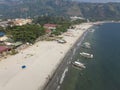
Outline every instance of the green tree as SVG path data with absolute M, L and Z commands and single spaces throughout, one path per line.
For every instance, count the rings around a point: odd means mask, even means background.
M 27 24 L 29 25 L 19 26 L 15 26 L 11 28 L 9 28 L 9 34 L 13 36 L 11 37 L 15 40 L 13 41 L 21 41 L 25 43 L 26 42 L 34 43 L 35 40 L 40 36 L 44 35 L 45 33 L 45 29 L 42 27 L 38 25 L 33 24 L 31 25 Z

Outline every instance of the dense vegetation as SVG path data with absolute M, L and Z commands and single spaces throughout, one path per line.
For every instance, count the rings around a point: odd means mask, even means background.
M 66 19 L 62 17 L 55 17 L 43 16 L 39 16 L 39 17 L 34 19 L 34 23 L 38 24 L 39 23 L 41 25 L 43 25 L 47 23 L 55 24 L 59 25 L 56 27 L 56 30 L 54 30 L 53 29 L 52 34 L 56 35 L 60 35 L 62 33 L 67 31 L 67 27 L 68 29 L 71 24 L 72 24 L 70 20 L 68 19 Z
M 14 3 L 11 1 L 13 0 L 9 0 L 9 3 L 7 1 L 7 4 L 0 4 L 0 17 L 3 18 L 8 18 L 25 17 L 37 17 L 41 15 L 58 16 L 73 16 L 77 15 L 78 16 L 82 16 L 86 18 L 93 19 L 101 20 L 110 19 L 110 20 L 113 19 L 118 20 L 120 16 L 120 3 L 83 3 L 71 2 L 67 0 L 17 0 L 16 3 Z M 10 1 L 12 2 L 11 4 Z M 1 0 L 3 1 L 5 0 Z
M 68 18 L 60 17 L 56 17 L 44 16 L 40 16 L 37 18 L 35 18 L 33 22 L 36 24 L 38 24 L 43 25 L 47 23 L 55 24 L 59 25 L 56 27 L 56 30 L 52 31 L 52 34 L 57 35 L 63 34 L 62 33 L 67 31 L 67 30 L 71 25 L 78 24 L 85 22 L 87 20 L 83 20 L 77 19 L 79 20 L 72 21 Z
M 35 18 L 33 22 L 36 24 L 39 23 L 41 25 L 43 25 L 47 23 L 60 24 L 64 23 L 69 22 L 69 19 L 62 17 L 57 17 L 53 16 L 55 17 L 49 16 L 40 16 L 36 18 Z
M 33 22 L 35 24 L 29 24 L 21 26 L 9 26 L 5 28 L 0 27 L 0 32 L 3 32 L 7 34 L 7 36 L 8 36 L 15 41 L 22 41 L 24 43 L 28 42 L 30 43 L 34 43 L 36 39 L 40 37 L 40 36 L 42 37 L 46 36 L 45 37 L 47 36 L 46 33 L 47 35 L 46 30 L 48 29 L 44 28 L 44 24 L 48 24 L 48 23 L 52 24 L 56 24 L 57 25 L 56 29 L 52 30 L 51 31 L 51 36 L 54 36 L 59 35 L 67 31 L 67 30 L 70 26 L 75 24 L 79 24 L 83 22 L 85 22 L 85 20 L 80 20 L 72 21 L 69 19 L 68 19 L 61 17 L 54 17 L 44 16 L 40 17 L 42 16 L 39 17 L 34 19 Z
M 86 17 L 91 19 L 102 20 L 120 20 L 120 3 L 99 3 L 101 4 L 96 3 L 92 4 L 88 3 L 84 3 L 82 4 L 83 3 L 79 4 L 81 11 L 85 18 Z
M 45 33 L 45 29 L 42 27 L 38 25 L 30 24 L 32 25 L 27 24 L 29 25 L 19 26 L 7 27 L 5 31 L 7 35 L 11 36 L 11 38 L 15 41 L 22 41 L 24 43 L 28 42 L 33 43 L 34 43 L 36 39 L 40 36 L 44 35 Z

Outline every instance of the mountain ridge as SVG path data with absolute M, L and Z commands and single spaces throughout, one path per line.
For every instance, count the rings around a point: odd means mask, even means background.
M 73 1 L 63 0 L 31 0 L 6 0 L 7 5 L 6 3 L 0 5 L 0 16 L 3 16 L 0 18 L 14 18 L 25 17 L 23 18 L 30 17 L 36 17 L 41 15 L 58 16 L 63 16 L 67 17 L 72 16 L 80 16 L 91 19 L 103 20 L 106 19 L 119 19 L 120 15 L 120 3 L 81 3 Z M 4 1 L 5 0 L 0 0 L 0 2 Z

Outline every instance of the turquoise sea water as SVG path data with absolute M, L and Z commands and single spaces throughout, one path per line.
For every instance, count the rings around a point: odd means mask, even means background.
M 82 42 L 90 42 L 92 47 L 91 49 L 87 49 L 80 47 L 80 48 L 76 53 L 73 59 L 76 60 L 78 60 L 86 65 L 86 69 L 82 70 L 75 69 L 75 68 L 71 66 L 69 69 L 69 70 L 61 87 L 61 90 L 120 90 L 120 23 L 107 23 L 100 26 L 94 27 L 92 27 L 96 29 L 94 33 L 90 32 L 87 35 L 84 41 Z M 79 53 L 84 51 L 85 52 L 92 53 L 94 54 L 94 58 L 92 59 L 86 59 L 82 57 L 81 57 Z

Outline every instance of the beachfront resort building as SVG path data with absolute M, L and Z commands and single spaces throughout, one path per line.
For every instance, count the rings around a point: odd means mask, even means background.
M 44 28 L 46 29 L 46 33 L 49 34 L 51 34 L 52 31 L 55 30 L 58 25 L 56 24 L 44 24 Z
M 10 50 L 10 48 L 6 46 L 0 46 L 0 57 L 5 56 Z
M 85 18 L 76 16 L 72 16 L 71 18 L 70 16 L 71 21 L 80 20 L 85 20 Z
M 5 35 L 5 33 L 4 32 L 0 32 L 0 42 L 3 42 L 9 38 Z
M 6 27 L 9 25 L 8 22 L 9 21 L 0 21 L 0 26 L 5 28 Z
M 9 20 L 9 24 L 12 26 L 20 26 L 28 24 L 31 24 L 32 23 L 32 19 L 27 19 L 19 18 L 21 19 L 18 18 L 16 19 Z
M 57 25 L 58 24 L 44 24 L 44 28 L 52 30 L 56 29 Z
M 0 42 L 2 42 L 8 39 L 9 38 L 5 35 L 6 36 L 0 37 Z

